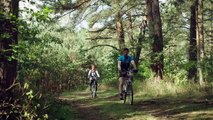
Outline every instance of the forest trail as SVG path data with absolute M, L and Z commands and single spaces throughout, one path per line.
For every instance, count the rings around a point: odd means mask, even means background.
M 141 96 L 136 96 L 135 99 L 134 105 L 124 105 L 118 98 L 115 91 L 102 91 L 98 93 L 98 97 L 95 99 L 91 99 L 88 92 L 68 92 L 61 95 L 58 99 L 59 101 L 70 105 L 75 111 L 75 115 L 77 120 L 158 120 L 193 119 L 202 119 L 209 120 L 213 119 L 213 96 L 211 95 L 203 97 L 196 98 L 180 99 L 175 99 L 167 97 L 162 97 L 149 99 L 145 99 Z

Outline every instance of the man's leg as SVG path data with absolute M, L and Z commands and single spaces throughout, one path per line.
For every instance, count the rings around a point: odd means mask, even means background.
M 119 87 L 120 99 L 123 99 L 122 91 L 123 91 L 124 78 L 123 77 L 119 77 Z

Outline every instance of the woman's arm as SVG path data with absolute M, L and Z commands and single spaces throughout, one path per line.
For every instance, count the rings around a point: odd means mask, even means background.
M 90 69 L 88 73 L 88 79 L 90 77 L 91 71 Z
M 97 77 L 101 77 L 100 76 L 97 70 L 96 71 Z

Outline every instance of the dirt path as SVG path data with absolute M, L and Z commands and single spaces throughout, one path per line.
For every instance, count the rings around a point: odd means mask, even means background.
M 72 102 L 71 105 L 77 112 L 76 114 L 77 118 L 84 120 L 113 120 L 113 118 L 109 118 L 109 117 L 99 112 L 100 111 L 99 108 L 95 107 L 92 106 L 87 104 L 88 103 L 81 103 L 74 101 L 76 102 Z
M 176 119 L 202 119 L 209 120 L 213 119 L 213 96 L 208 96 L 197 98 L 183 99 L 175 100 L 177 99 L 160 98 L 156 99 L 144 100 L 137 99 L 133 106 L 127 105 L 123 105 L 118 99 L 117 95 L 110 93 L 104 92 L 99 94 L 100 96 L 96 99 L 91 99 L 88 93 L 82 92 L 77 92 L 75 93 L 70 93 L 73 95 L 59 97 L 60 101 L 69 103 L 72 108 L 76 110 L 76 115 L 79 120 L 146 120 L 150 120 L 154 119 L 159 120 L 169 119 L 167 120 Z
M 77 120 L 115 120 L 115 119 L 104 114 L 100 112 L 100 108 L 99 108 L 95 106 L 93 106 L 90 102 L 93 100 L 90 98 L 88 98 L 89 94 L 87 93 L 77 93 L 73 95 L 77 97 L 70 97 L 72 98 L 66 97 L 60 97 L 57 99 L 61 101 L 60 102 L 66 103 L 70 105 L 76 112 L 76 114 L 75 112 L 77 118 L 79 119 Z M 78 97 L 79 97 L 79 96 L 85 98 L 86 99 L 75 99 Z M 75 95 L 79 95 L 77 96 Z

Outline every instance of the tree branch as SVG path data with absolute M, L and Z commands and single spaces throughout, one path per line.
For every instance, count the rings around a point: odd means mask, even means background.
M 61 8 L 63 10 L 67 10 L 69 11 L 61 15 L 59 15 L 55 17 L 54 18 L 54 19 L 58 19 L 62 17 L 67 15 L 68 14 L 72 13 L 73 12 L 79 8 L 86 3 L 92 1 L 90 0 L 86 0 L 82 2 L 71 3 L 67 4 L 63 4 L 59 1 L 61 0 L 58 1 L 60 5 L 59 8 L 56 9 L 60 9 Z
M 53 18 L 54 19 L 58 19 L 67 15 L 75 11 L 75 9 L 71 10 L 61 15 L 58 15 Z
M 104 31 L 107 27 L 108 26 L 104 26 L 100 28 L 94 30 L 93 28 L 93 30 L 89 30 L 90 33 L 95 33 Z
M 110 26 L 104 26 L 101 28 L 90 30 L 88 31 L 91 33 L 98 33 L 103 31 L 107 29 L 112 30 L 116 30 L 114 27 Z
M 91 48 L 83 50 L 84 51 L 88 51 L 97 47 L 107 47 L 105 46 L 110 47 L 118 51 L 120 50 L 116 47 L 111 45 L 105 44 L 99 44 L 101 45 L 96 45 L 91 47 Z
M 85 0 L 84 2 L 84 0 L 81 2 L 72 3 L 66 4 L 61 4 L 61 6 L 63 10 L 67 10 L 76 9 L 80 7 L 84 4 L 91 1 L 92 0 Z
M 104 39 L 112 39 L 112 37 L 108 37 L 96 36 L 98 37 L 90 38 L 86 38 L 87 40 L 91 40 Z

